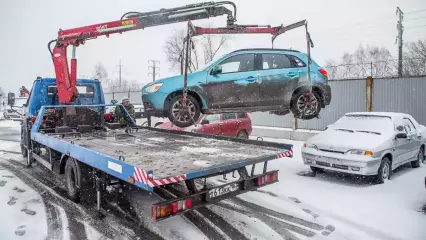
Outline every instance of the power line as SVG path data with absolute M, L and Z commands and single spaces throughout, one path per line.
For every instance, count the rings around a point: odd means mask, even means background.
M 413 18 L 404 19 L 405 21 L 409 21 L 421 19 L 426 18 L 426 16 L 421 17 Z
M 420 25 L 418 26 L 411 26 L 405 29 L 407 29 L 407 30 L 415 28 L 424 27 L 426 27 L 426 25 Z
M 426 9 L 420 9 L 422 10 L 418 10 L 407 12 L 406 13 L 406 14 L 410 14 L 419 12 L 423 12 L 426 11 Z

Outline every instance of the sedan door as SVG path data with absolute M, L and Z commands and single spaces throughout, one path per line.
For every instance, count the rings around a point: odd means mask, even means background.
M 405 128 L 407 129 L 407 133 L 409 144 L 409 148 L 408 150 L 409 152 L 407 156 L 409 159 L 416 158 L 421 145 L 421 138 L 418 138 L 417 130 L 411 120 L 407 118 L 404 118 L 403 120 Z
M 260 93 L 263 106 L 280 106 L 286 104 L 284 101 L 286 94 L 291 94 L 297 85 L 300 76 L 303 69 L 303 63 L 300 59 L 299 65 L 293 60 L 294 56 L 288 56 L 284 54 L 274 53 L 262 53 L 261 69 L 259 73 Z
M 220 116 L 220 114 L 214 114 L 210 115 L 205 115 L 203 119 L 201 119 L 201 128 L 198 129 L 197 132 L 200 133 L 215 135 L 222 135 L 223 130 L 221 121 Z
M 236 115 L 236 113 L 223 113 L 222 116 L 222 125 L 223 135 L 225 136 L 236 137 L 239 129 L 238 126 L 237 122 L 238 123 Z
M 221 67 L 221 72 L 216 73 L 210 72 L 207 77 L 207 83 L 203 86 L 203 90 L 207 96 L 207 104 L 210 109 L 231 108 L 258 106 L 259 98 L 258 72 L 255 67 L 255 54 L 251 53 L 246 53 L 232 56 L 224 60 L 216 66 L 212 68 Z

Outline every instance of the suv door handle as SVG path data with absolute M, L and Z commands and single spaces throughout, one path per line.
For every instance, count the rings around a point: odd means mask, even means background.
M 253 82 L 257 79 L 255 77 L 251 76 L 247 78 L 246 81 L 251 82 Z
M 287 75 L 287 76 L 292 77 L 298 76 L 297 75 L 297 73 L 295 72 L 289 72 Z

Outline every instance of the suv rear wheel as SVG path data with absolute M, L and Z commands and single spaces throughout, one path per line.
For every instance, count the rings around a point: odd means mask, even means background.
M 291 100 L 291 111 L 295 117 L 301 119 L 305 120 L 309 120 L 318 117 L 319 113 L 321 109 L 321 99 L 318 93 L 314 92 L 310 93 L 306 91 L 301 91 L 295 94 L 294 94 Z

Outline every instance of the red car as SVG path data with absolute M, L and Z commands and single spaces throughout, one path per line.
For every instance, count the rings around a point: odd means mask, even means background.
M 250 117 L 247 113 L 224 113 L 220 114 L 204 115 L 199 118 L 195 125 L 186 128 L 182 128 L 175 126 L 170 122 L 162 123 L 157 123 L 156 127 L 165 129 L 174 130 L 178 130 L 191 131 L 199 133 L 234 137 L 247 139 L 252 132 L 252 125 Z

